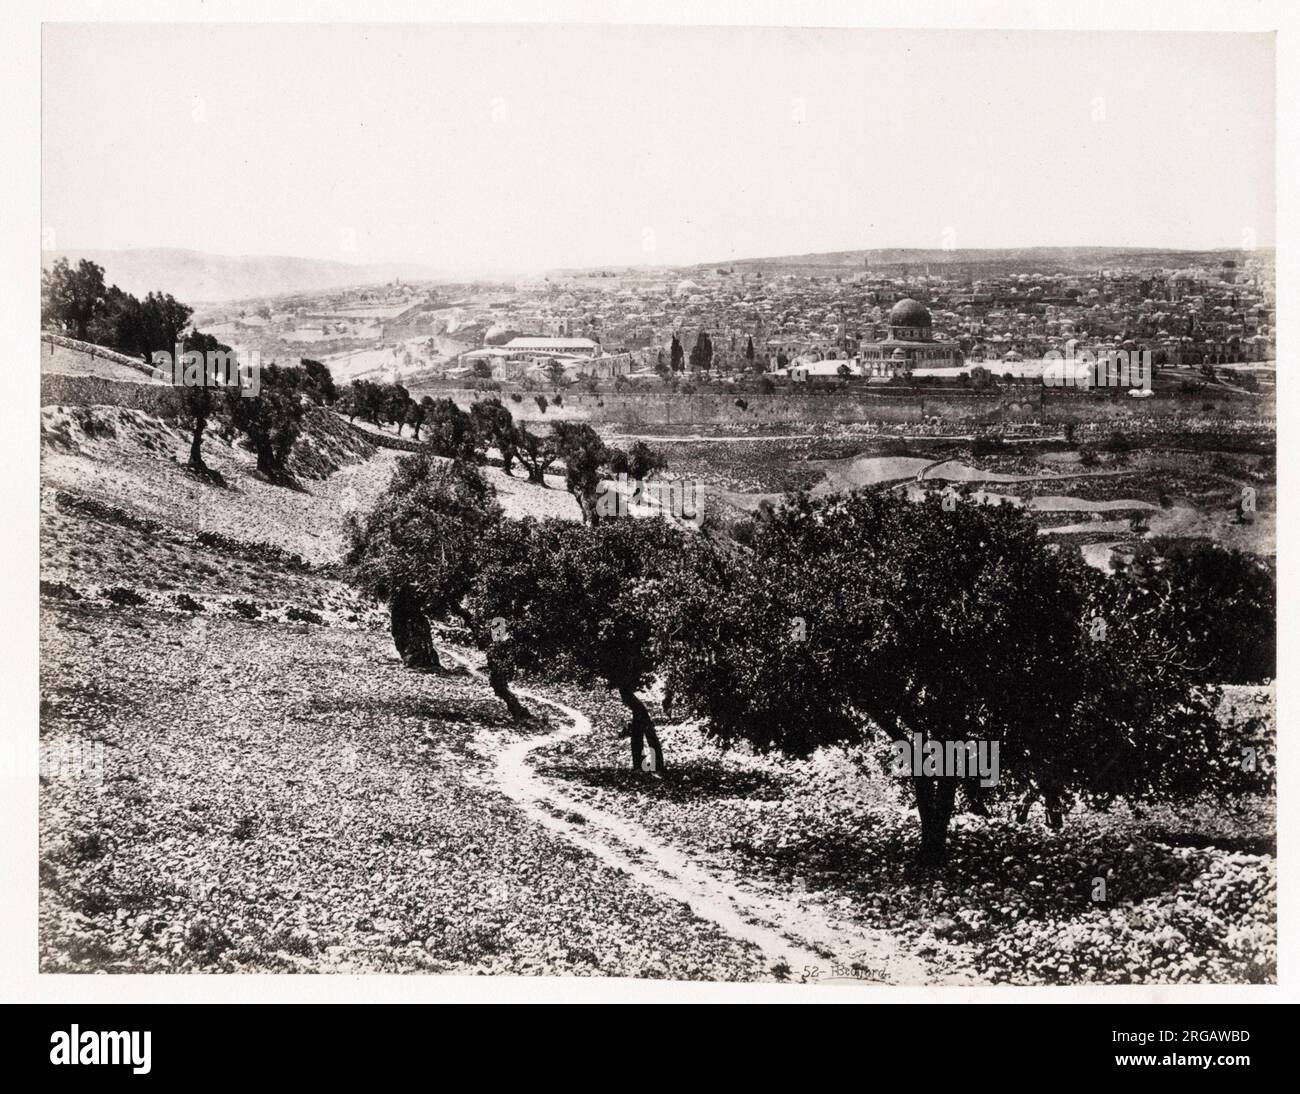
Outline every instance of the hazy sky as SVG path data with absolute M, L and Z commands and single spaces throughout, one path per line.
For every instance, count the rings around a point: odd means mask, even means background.
M 43 225 L 57 248 L 187 247 L 228 254 L 281 254 L 361 262 L 420 261 L 447 271 L 522 270 L 576 264 L 695 261 L 888 246 L 1135 245 L 1201 247 L 1273 244 L 1274 68 L 1272 36 L 567 27 L 46 25 L 43 52 Z

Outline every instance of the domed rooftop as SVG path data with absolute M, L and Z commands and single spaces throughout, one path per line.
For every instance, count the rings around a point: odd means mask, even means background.
M 915 327 L 929 328 L 932 322 L 930 314 L 922 304 L 912 298 L 906 298 L 894 304 L 889 313 L 888 322 L 890 326 Z

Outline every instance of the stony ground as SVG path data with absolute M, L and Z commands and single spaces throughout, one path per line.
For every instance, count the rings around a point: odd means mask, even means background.
M 538 768 L 580 801 L 634 820 L 719 875 L 775 892 L 796 893 L 847 923 L 897 932 L 899 944 L 952 963 L 979 982 L 1042 983 L 1272 982 L 1276 977 L 1276 862 L 1274 802 L 1250 800 L 1226 809 L 1212 802 L 1187 808 L 1074 813 L 1061 832 L 1052 832 L 1036 816 L 1024 827 L 1004 815 L 983 820 L 967 813 L 953 820 L 951 865 L 940 874 L 918 874 L 909 864 L 920 834 L 911 803 L 884 771 L 885 753 L 825 748 L 804 762 L 719 749 L 693 725 L 671 725 L 662 733 L 668 770 L 662 779 L 648 780 L 627 770 L 627 742 L 619 736 L 627 714 L 612 697 L 571 692 L 570 702 L 582 702 L 602 732 L 538 752 Z M 1239 688 L 1225 698 L 1224 717 L 1235 720 L 1272 711 L 1273 696 L 1265 689 Z M 1095 900 L 1098 877 L 1106 879 L 1105 899 Z
M 765 975 L 759 952 L 533 823 L 487 781 L 481 734 L 514 732 L 488 688 L 467 676 L 410 674 L 396 659 L 381 610 L 360 600 L 336 575 L 343 512 L 367 504 L 387 483 L 397 453 L 312 446 L 340 467 L 323 478 L 301 473 L 296 489 L 260 480 L 248 453 L 213 439 L 206 452 L 221 481 L 201 481 L 181 468 L 187 439 L 175 429 L 131 410 L 46 408 L 42 503 L 41 967 L 48 971 L 317 971 L 537 973 L 726 979 Z M 536 490 L 502 483 L 503 505 L 539 515 L 572 501 L 562 489 Z
M 308 562 L 338 561 L 344 546 L 342 516 L 367 507 L 387 485 L 397 453 L 374 448 L 325 411 L 316 411 L 290 463 L 295 479 L 289 484 L 270 483 L 256 474 L 254 454 L 211 433 L 204 441 L 203 456 L 215 475 L 205 480 L 185 470 L 190 438 L 174 426 L 138 411 L 114 407 L 43 407 L 42 412 L 42 512 L 47 515 L 56 491 L 105 500 L 143 519 L 158 521 L 172 531 L 218 533 L 238 540 L 286 544 Z
M 111 408 L 43 410 L 40 962 L 46 972 L 227 971 L 453 972 L 735 979 L 786 977 L 752 944 L 532 817 L 494 781 L 493 748 L 519 739 L 486 686 L 467 675 L 410 673 L 397 662 L 381 610 L 360 600 L 338 575 L 343 513 L 366 505 L 386 485 L 396 456 L 324 427 L 304 445 L 296 486 L 261 481 L 247 452 L 215 440 L 207 451 L 221 481 L 198 481 L 181 467 L 187 438 L 153 418 Z M 730 885 L 808 903 L 835 923 L 885 931 L 904 952 L 933 956 L 977 980 L 1021 982 L 1251 982 L 1274 978 L 1275 871 L 1272 802 L 1247 802 L 1239 813 L 1215 809 L 1075 815 L 1062 833 L 963 816 L 955 823 L 953 867 L 941 876 L 916 876 L 906 865 L 917 835 L 912 812 L 869 754 L 827 750 L 805 764 L 718 750 L 688 725 L 664 732 L 670 769 L 662 780 L 627 772 L 622 709 L 605 693 L 527 682 L 591 716 L 595 731 L 531 753 L 536 770 L 580 805 L 565 823 L 581 828 L 584 807 L 625 819 Z M 540 490 L 495 473 L 508 514 L 577 510 L 563 489 Z M 1091 899 L 1095 877 L 1107 878 L 1107 901 Z M 1237 706 L 1258 709 L 1258 696 L 1236 694 Z
M 468 676 L 411 674 L 400 666 L 382 629 L 218 618 L 139 606 L 55 601 L 44 606 L 42 690 L 42 968 L 91 971 L 295 970 L 561 973 L 725 979 L 771 975 L 754 949 L 532 823 L 490 783 L 484 733 L 514 739 L 499 702 Z M 626 818 L 717 874 L 762 892 L 797 893 L 843 923 L 890 930 L 919 955 L 958 956 L 974 979 L 997 982 L 1252 982 L 1274 977 L 1275 863 L 1267 805 L 1236 816 L 1189 813 L 1079 815 L 1061 833 L 963 817 L 954 826 L 954 868 L 941 877 L 915 877 L 906 865 L 917 836 L 910 811 L 865 755 L 829 749 L 804 764 L 719 751 L 689 726 L 665 731 L 671 770 L 660 780 L 626 772 L 621 710 L 603 695 L 554 687 L 551 692 L 593 714 L 597 732 L 537 755 L 537 769 L 584 803 Z M 1108 900 L 1094 903 L 1090 888 L 1098 875 L 1108 879 Z
M 186 618 L 145 608 L 50 604 L 43 619 L 41 845 L 41 968 L 46 971 L 299 971 L 554 974 L 730 979 L 764 975 L 753 949 L 618 874 L 534 824 L 483 781 L 487 761 L 471 744 L 482 730 L 509 732 L 503 709 L 482 684 L 463 676 L 411 674 L 402 667 L 383 632 L 227 619 Z

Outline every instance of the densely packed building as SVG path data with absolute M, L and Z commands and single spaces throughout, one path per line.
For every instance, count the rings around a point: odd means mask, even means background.
M 1214 267 L 1102 269 L 1086 273 L 1016 272 L 998 276 L 903 270 L 766 275 L 721 268 L 684 277 L 668 269 L 562 276 L 519 283 L 514 293 L 469 305 L 465 316 L 490 343 L 494 333 L 588 338 L 608 352 L 629 351 L 652 367 L 677 337 L 688 352 L 702 330 L 710 335 L 714 371 L 745 369 L 751 360 L 771 370 L 805 360 L 865 359 L 869 370 L 881 370 L 880 353 L 901 351 L 913 368 L 1035 359 L 1068 345 L 1101 349 L 1129 344 L 1151 352 L 1157 364 L 1188 365 L 1266 362 L 1274 357 L 1272 268 L 1267 262 L 1227 258 Z M 890 309 L 909 300 L 931 320 L 911 327 Z
M 330 359 L 387 351 L 396 364 L 449 376 L 472 375 L 511 379 L 522 363 L 540 375 L 560 355 L 568 376 L 650 378 L 670 370 L 689 372 L 706 363 L 711 372 L 843 373 L 838 362 L 847 362 L 854 373 L 878 379 L 904 372 L 983 366 L 996 374 L 1009 363 L 1038 360 L 1053 352 L 1149 350 L 1154 364 L 1187 367 L 1271 362 L 1275 357 L 1273 271 L 1270 251 L 1169 268 L 1140 264 L 1083 270 L 1018 263 L 815 270 L 735 266 L 690 270 L 645 267 L 556 274 L 505 284 L 393 285 L 223 310 L 214 332 L 242 344 Z M 702 361 L 691 354 L 703 331 L 710 350 Z

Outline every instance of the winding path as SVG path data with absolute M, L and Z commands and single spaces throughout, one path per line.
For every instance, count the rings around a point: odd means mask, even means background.
M 815 901 L 756 892 L 709 872 L 677 849 L 654 838 L 643 827 L 574 798 L 538 774 L 528 759 L 532 752 L 593 731 L 592 723 L 582 712 L 548 696 L 520 689 L 519 697 L 554 709 L 568 722 L 560 728 L 531 736 L 504 739 L 500 733 L 483 730 L 477 742 L 478 750 L 492 762 L 489 784 L 509 797 L 531 819 L 660 894 L 685 903 L 693 913 L 761 949 L 769 971 L 783 967 L 788 978 L 824 981 L 846 979 L 895 984 L 972 983 L 972 978 L 943 969 L 901 949 L 897 938 L 887 932 L 833 924 Z M 446 650 L 447 656 L 465 666 L 473 676 L 483 678 L 478 668 L 460 655 Z M 852 967 L 851 978 L 842 974 Z

